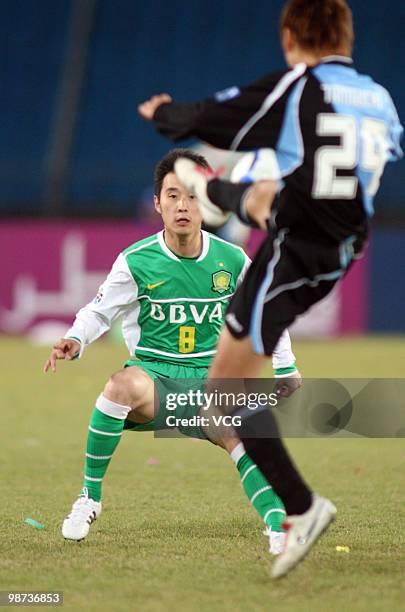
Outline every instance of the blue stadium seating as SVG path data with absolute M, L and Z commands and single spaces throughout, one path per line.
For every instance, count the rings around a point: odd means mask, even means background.
M 278 39 L 278 18 L 282 0 L 256 0 L 250 4 L 243 0 L 195 0 L 191 2 L 159 0 L 149 3 L 132 0 L 98 0 L 90 45 L 88 63 L 70 161 L 66 214 L 131 214 L 144 188 L 150 184 L 155 161 L 171 146 L 136 116 L 136 104 L 150 94 L 168 90 L 178 99 L 189 100 L 233 84 L 247 82 L 266 71 L 283 65 Z M 3 0 L 0 4 L 1 77 L 0 104 L 2 135 L 0 139 L 0 213 L 41 213 L 41 202 L 45 186 L 45 164 L 49 143 L 50 131 L 72 4 L 72 0 Z M 401 84 L 405 58 L 398 53 L 401 36 L 401 3 L 390 3 L 389 11 L 381 0 L 369 0 L 366 11 L 363 0 L 351 0 L 357 32 L 355 55 L 358 69 L 370 72 L 392 91 L 398 107 L 405 116 L 405 91 Z M 401 164 L 389 169 L 379 199 L 387 207 L 399 207 L 405 200 L 405 186 Z
M 3 0 L 0 4 L 0 113 L 1 120 L 0 153 L 0 210 L 11 214 L 36 212 L 43 193 L 45 177 L 44 161 L 48 144 L 50 123 L 54 109 L 56 86 L 60 71 L 70 6 L 70 0 Z

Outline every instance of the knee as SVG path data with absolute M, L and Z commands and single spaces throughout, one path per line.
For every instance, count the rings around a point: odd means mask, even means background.
M 110 400 L 120 404 L 133 407 L 138 401 L 141 396 L 145 393 L 146 387 L 146 383 L 141 376 L 137 376 L 125 370 L 122 370 L 112 375 L 107 382 L 104 389 L 104 395 Z
M 235 437 L 227 436 L 223 436 L 225 437 L 222 437 L 216 441 L 217 445 L 226 450 L 227 451 L 230 456 L 232 452 L 240 443 L 241 445 L 241 441 L 239 438 Z

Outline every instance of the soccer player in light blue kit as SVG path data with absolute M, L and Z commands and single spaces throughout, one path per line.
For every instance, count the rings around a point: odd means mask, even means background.
M 400 139 L 402 130 L 395 107 L 387 90 L 356 70 L 351 59 L 353 40 L 352 14 L 345 0 L 289 0 L 281 15 L 281 43 L 289 69 L 267 75 L 246 87 L 232 87 L 211 98 L 191 104 L 173 102 L 168 94 L 156 95 L 138 107 L 143 118 L 153 121 L 160 132 L 174 140 L 195 136 L 208 143 L 223 149 L 257 151 L 251 158 L 250 176 L 254 183 L 235 185 L 197 171 L 189 160 L 178 160 L 175 173 L 187 188 L 194 191 L 203 207 L 205 221 L 218 222 L 232 211 L 246 223 L 259 226 L 268 234 L 228 308 L 217 354 L 210 371 L 211 378 L 255 377 L 285 329 L 300 315 L 328 294 L 361 253 L 367 238 L 373 202 L 385 164 L 401 157 Z M 284 576 L 300 562 L 335 517 L 336 509 L 330 501 L 313 493 L 294 466 L 277 432 L 277 425 L 270 409 L 251 413 L 245 410 L 241 436 L 248 453 L 265 475 L 286 505 L 288 532 L 286 547 L 274 564 L 273 577 Z

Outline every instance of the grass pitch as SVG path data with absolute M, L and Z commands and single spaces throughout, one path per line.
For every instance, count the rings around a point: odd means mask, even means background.
M 63 541 L 60 532 L 60 524 L 80 488 L 87 423 L 94 401 L 109 374 L 118 369 L 126 354 L 121 347 L 101 342 L 90 348 L 81 363 L 60 364 L 57 374 L 42 375 L 41 368 L 49 350 L 32 347 L 22 340 L 0 340 L 2 425 L 0 435 L 0 548 L 0 590 L 64 590 L 65 610 L 220 611 L 245 611 L 404 610 L 405 590 L 405 489 L 404 485 L 405 451 L 404 440 L 328 439 L 291 440 L 288 444 L 309 482 L 338 505 L 338 519 L 305 562 L 288 577 L 278 582 L 269 581 L 270 560 L 260 521 L 245 499 L 236 470 L 225 453 L 205 442 L 174 439 L 155 440 L 151 434 L 125 433 L 104 485 L 104 512 L 86 541 L 78 544 Z M 294 343 L 298 362 L 304 375 L 335 377 L 403 377 L 405 346 L 403 339 L 388 338 Z M 41 532 L 23 522 L 28 516 L 46 525 Z M 336 551 L 336 546 L 350 546 L 350 553 Z

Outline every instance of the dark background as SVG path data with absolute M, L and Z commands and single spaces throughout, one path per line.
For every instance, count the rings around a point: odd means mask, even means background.
M 278 35 L 278 23 L 282 0 L 256 0 L 249 2 L 238 0 L 205 1 L 157 0 L 149 3 L 132 0 L 0 0 L 0 107 L 1 127 L 0 150 L 0 215 L 107 216 L 132 216 L 143 197 L 156 160 L 172 146 L 137 116 L 136 105 L 155 92 L 168 91 L 178 100 L 192 100 L 234 84 L 246 83 L 266 72 L 284 66 Z M 405 115 L 404 54 L 401 50 L 405 18 L 403 2 L 351 0 L 356 29 L 355 60 L 358 70 L 367 72 L 390 90 L 401 116 Z M 404 164 L 389 165 L 377 201 L 378 221 L 396 224 L 405 220 L 405 183 L 402 179 Z

